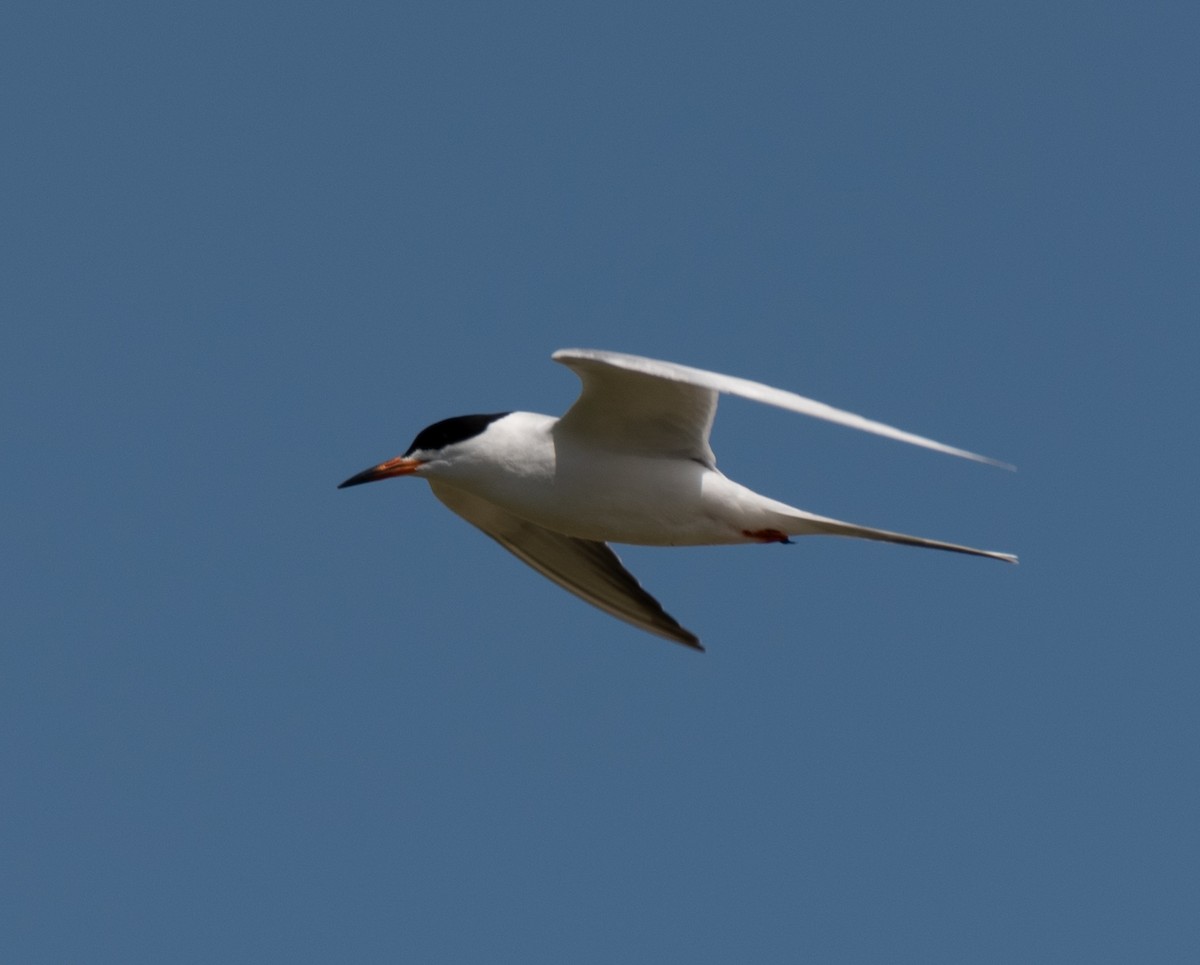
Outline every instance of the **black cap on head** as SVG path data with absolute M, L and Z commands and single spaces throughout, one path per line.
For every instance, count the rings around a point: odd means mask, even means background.
M 417 450 L 436 451 L 481 434 L 491 423 L 506 416 L 509 412 L 460 416 L 442 420 L 431 425 L 420 431 L 409 448 L 404 454 L 405 458 Z

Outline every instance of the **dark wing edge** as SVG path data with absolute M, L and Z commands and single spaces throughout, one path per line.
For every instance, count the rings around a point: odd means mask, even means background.
M 524 520 L 482 498 L 455 488 L 430 481 L 434 495 L 448 508 L 479 529 L 527 565 L 572 594 L 614 617 L 657 636 L 703 651 L 699 639 L 670 616 L 656 599 L 644 590 L 607 544 L 563 535 Z

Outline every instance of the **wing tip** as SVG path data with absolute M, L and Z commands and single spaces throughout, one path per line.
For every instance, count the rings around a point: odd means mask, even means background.
M 699 652 L 706 652 L 705 648 L 696 635 L 681 625 L 654 600 L 658 606 L 661 619 L 652 625 L 646 624 L 631 624 L 669 641 L 674 642 Z M 626 617 L 618 617 L 630 622 Z
M 1018 471 L 1016 465 L 1000 460 L 972 453 L 969 457 L 976 461 L 1001 469 L 1014 473 Z

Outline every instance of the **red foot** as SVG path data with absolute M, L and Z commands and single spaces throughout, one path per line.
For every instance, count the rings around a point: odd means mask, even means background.
M 786 533 L 775 529 L 762 529 L 758 530 L 743 530 L 743 535 L 749 538 L 762 543 L 778 543 L 789 544 L 792 542 Z

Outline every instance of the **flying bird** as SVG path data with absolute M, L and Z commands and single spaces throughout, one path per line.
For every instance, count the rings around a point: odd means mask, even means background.
M 709 439 L 719 393 L 727 393 L 959 457 L 1011 469 L 1008 464 L 922 437 L 761 383 L 634 355 L 587 349 L 563 349 L 551 357 L 573 370 L 583 383 L 581 395 L 562 417 L 517 411 L 452 417 L 423 428 L 405 453 L 360 472 L 339 485 L 344 488 L 397 476 L 423 477 L 441 502 L 551 581 L 607 613 L 655 635 L 701 650 L 699 638 L 672 618 L 623 566 L 608 543 L 671 546 L 791 542 L 790 537 L 809 535 L 847 536 L 950 551 L 1017 563 L 1016 556 L 877 529 L 820 516 L 765 497 L 733 481 L 718 470 Z

